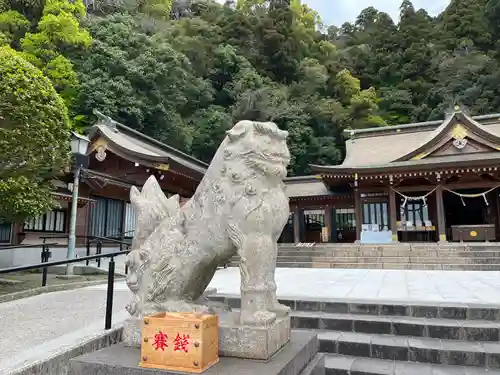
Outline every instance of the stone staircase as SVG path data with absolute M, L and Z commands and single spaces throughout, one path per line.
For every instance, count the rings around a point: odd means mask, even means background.
M 458 243 L 440 244 L 431 243 L 421 244 L 400 244 L 373 245 L 359 244 L 318 244 L 311 246 L 279 245 L 277 267 L 330 268 L 397 269 L 442 270 L 500 270 L 500 244 L 494 243 L 462 244 Z M 239 264 L 239 256 L 231 259 L 230 266 L 235 266 Z
M 326 366 L 326 375 L 458 375 L 500 374 L 500 307 L 455 305 L 431 306 L 415 305 L 409 306 L 387 303 L 349 303 L 333 301 L 298 301 L 286 300 L 281 302 L 292 307 L 292 328 L 302 330 L 311 330 L 317 332 L 320 343 L 320 352 L 324 353 Z M 212 296 L 212 299 L 222 301 L 235 308 L 239 308 L 239 297 Z

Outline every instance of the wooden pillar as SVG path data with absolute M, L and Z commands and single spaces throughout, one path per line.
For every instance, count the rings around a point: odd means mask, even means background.
M 436 202 L 437 218 L 437 222 L 438 242 L 446 242 L 447 240 L 446 236 L 445 217 L 443 198 L 443 190 L 441 185 L 439 185 L 436 190 Z
M 332 217 L 332 209 L 331 205 L 326 205 L 324 209 L 325 226 L 326 226 L 328 234 L 328 238 L 327 238 L 326 242 L 332 242 L 332 224 L 333 226 Z
M 355 211 L 356 233 L 356 241 L 360 241 L 361 232 L 362 218 L 362 204 L 361 200 L 360 193 L 357 187 L 354 189 L 355 207 Z
M 300 206 L 299 211 L 298 219 L 299 225 L 299 242 L 302 242 L 307 241 L 307 228 L 305 219 L 304 208 Z
M 498 190 L 499 189 L 495 189 L 493 193 L 495 197 L 496 209 L 496 239 L 500 238 L 500 204 Z
M 81 246 L 85 244 L 88 239 L 84 237 L 90 235 L 91 221 L 90 211 L 93 203 L 90 202 L 86 204 L 77 208 L 76 225 L 75 231 L 76 233 L 76 245 Z M 69 212 L 68 210 L 67 222 L 69 223 Z
M 24 238 L 24 222 L 13 222 L 11 225 L 11 230 L 10 245 L 17 245 L 21 244 Z
M 299 219 L 300 211 L 298 205 L 295 205 L 293 209 L 293 215 L 292 219 L 293 225 L 293 229 L 294 243 L 296 243 L 296 244 L 300 242 L 300 226 Z
M 125 234 L 126 229 L 127 219 L 127 212 L 126 207 L 127 209 L 127 201 L 122 201 L 122 223 L 121 228 L 120 241 L 124 242 L 126 233 Z M 123 244 L 119 244 L 120 250 L 123 250 Z
M 336 207 L 332 207 L 331 218 L 332 216 L 332 227 L 330 231 L 330 242 L 337 243 L 338 241 L 338 235 L 337 231 L 338 227 L 336 211 Z
M 392 241 L 397 243 L 398 239 L 397 222 L 396 200 L 396 195 L 395 191 L 391 188 L 389 188 L 389 220 L 390 226 L 392 233 Z

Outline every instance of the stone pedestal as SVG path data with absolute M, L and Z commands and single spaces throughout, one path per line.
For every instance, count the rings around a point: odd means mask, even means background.
M 268 375 L 324 375 L 324 362 L 320 354 L 318 354 L 319 342 L 316 334 L 312 332 L 294 331 L 288 344 L 267 361 L 263 361 L 230 357 L 221 357 L 219 363 L 208 369 L 204 374 L 209 375 L 253 375 L 257 374 Z M 140 359 L 140 348 L 127 347 L 123 344 L 116 344 L 104 349 L 77 357 L 71 360 L 68 375 L 178 375 L 183 373 L 144 368 L 138 366 Z
M 239 323 L 239 312 L 228 312 L 220 314 L 219 331 L 219 352 L 220 356 L 265 360 L 269 359 L 279 350 L 290 341 L 291 329 L 290 320 L 289 316 L 279 318 L 271 325 L 263 327 L 247 326 L 241 326 Z
M 125 345 L 135 347 L 140 347 L 141 339 L 141 331 L 142 319 L 135 317 L 128 317 L 123 324 L 123 330 L 122 339 Z

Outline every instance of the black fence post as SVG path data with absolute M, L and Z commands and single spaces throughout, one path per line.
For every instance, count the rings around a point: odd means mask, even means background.
M 114 282 L 115 264 L 114 257 L 111 257 L 109 262 L 108 269 L 108 280 L 107 291 L 106 308 L 105 325 L 105 329 L 110 329 L 112 324 L 112 316 L 113 302 L 114 286 Z
M 125 275 L 129 274 L 128 273 L 128 264 L 126 260 L 125 261 Z M 126 249 L 128 252 L 130 249 L 130 245 L 127 244 Z
M 96 248 L 96 255 L 101 255 L 102 251 L 102 242 L 100 239 L 97 241 Z M 97 265 L 100 269 L 101 263 L 101 258 L 100 256 L 97 260 Z
M 41 257 L 41 262 L 44 263 L 48 262 L 49 258 L 49 252 L 48 245 L 44 244 L 43 243 Z M 45 287 L 47 283 L 47 279 L 48 269 L 47 267 L 43 267 L 42 272 L 42 287 Z
M 91 248 L 90 240 L 91 239 L 87 238 L 86 249 L 86 256 L 90 256 L 90 246 Z M 89 266 L 89 260 L 86 260 L 86 266 Z
M 41 263 L 45 263 L 45 253 L 46 245 L 44 244 L 42 244 L 41 259 Z

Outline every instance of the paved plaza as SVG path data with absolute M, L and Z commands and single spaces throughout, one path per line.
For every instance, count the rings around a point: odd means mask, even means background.
M 500 305 L 500 272 L 462 271 L 372 270 L 346 269 L 294 269 L 277 268 L 276 275 L 279 296 L 284 298 L 339 299 L 346 301 L 391 302 L 431 304 L 435 303 Z M 106 293 L 106 285 L 98 285 L 77 290 L 49 293 L 0 304 L 0 368 L 7 374 L 11 371 L 22 366 L 51 356 L 60 351 L 62 347 L 74 345 L 103 331 Z M 220 269 L 209 287 L 217 288 L 219 294 L 239 295 L 239 268 Z M 129 298 L 129 293 L 124 282 L 116 282 L 115 292 L 113 324 L 120 324 L 128 315 L 123 309 Z
M 356 301 L 374 301 L 416 303 L 452 303 L 489 304 L 500 305 L 500 271 L 453 271 L 425 270 L 337 269 L 276 268 L 276 279 L 278 287 L 278 296 L 283 297 L 302 297 L 324 299 L 338 299 Z M 229 268 L 218 272 L 210 286 L 216 288 L 219 294 L 239 294 L 239 268 Z

